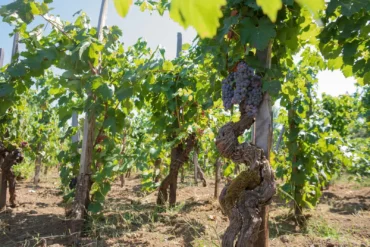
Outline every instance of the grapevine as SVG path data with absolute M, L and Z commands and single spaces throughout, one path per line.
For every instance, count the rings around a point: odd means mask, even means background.
M 258 230 L 262 221 L 261 213 L 263 205 L 268 204 L 275 193 L 275 183 L 273 174 L 268 160 L 265 156 L 263 149 L 247 142 L 239 143 L 238 137 L 243 134 L 245 130 L 250 128 L 254 122 L 263 98 L 261 78 L 254 73 L 256 72 L 243 61 L 238 63 L 235 72 L 231 72 L 222 82 L 222 98 L 225 109 L 229 109 L 235 104 L 239 104 L 241 115 L 239 122 L 229 122 L 220 129 L 216 141 L 216 146 L 221 155 L 232 160 L 236 164 L 246 164 L 249 170 L 244 171 L 222 190 L 219 200 L 223 211 L 230 218 L 230 224 L 225 233 L 223 239 L 223 246 L 232 246 L 234 241 L 235 236 L 239 235 L 238 240 L 240 246 L 247 246 L 252 245 L 256 242 L 258 235 Z

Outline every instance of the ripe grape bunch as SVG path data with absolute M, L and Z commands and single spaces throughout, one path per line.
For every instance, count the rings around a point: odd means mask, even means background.
M 254 70 L 250 67 L 243 61 L 237 65 L 236 72 L 231 72 L 222 82 L 222 98 L 225 109 L 230 109 L 234 104 L 238 104 L 245 109 L 247 115 L 251 117 L 255 117 L 257 113 L 258 107 L 262 100 L 262 84 L 261 77 L 255 74 Z

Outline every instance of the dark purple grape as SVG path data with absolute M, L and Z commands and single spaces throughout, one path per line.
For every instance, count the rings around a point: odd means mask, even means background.
M 230 109 L 233 104 L 244 104 L 247 115 L 252 117 L 256 116 L 259 106 L 262 100 L 262 82 L 261 77 L 255 74 L 254 69 L 250 67 L 243 61 L 237 65 L 236 72 L 230 73 L 228 77 L 223 80 L 222 85 L 222 98 L 225 109 Z

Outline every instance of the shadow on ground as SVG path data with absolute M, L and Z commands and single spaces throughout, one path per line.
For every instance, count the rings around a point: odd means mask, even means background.
M 68 237 L 66 237 L 67 229 L 64 219 L 59 218 L 55 215 L 50 214 L 36 215 L 29 213 L 17 213 L 3 212 L 0 214 L 1 224 L 0 242 L 2 247 L 26 246 L 35 246 L 42 245 L 47 246 L 53 244 L 68 244 Z

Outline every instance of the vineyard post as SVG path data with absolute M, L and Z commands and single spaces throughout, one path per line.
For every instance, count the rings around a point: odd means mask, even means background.
M 12 50 L 11 59 L 12 63 L 14 60 L 14 56 L 17 52 L 18 54 L 19 46 L 19 34 L 17 31 L 14 35 L 13 42 Z M 16 2 L 16 0 L 13 1 Z
M 1 210 L 4 205 L 5 207 L 6 201 L 6 197 L 7 196 L 3 197 L 4 196 L 2 195 L 6 193 L 6 189 L 4 193 L 3 189 L 7 186 L 3 186 L 2 184 L 3 178 L 2 179 L 3 174 L 2 172 L 1 165 L 2 161 L 0 156 L 0 208 Z M 0 68 L 3 67 L 4 57 L 4 52 L 5 54 L 4 48 L 0 48 Z M 2 200 L 5 199 L 4 201 Z M 4 180 L 5 182 L 5 179 Z
M 71 228 L 72 234 L 77 233 L 77 234 L 81 233 L 86 212 L 89 201 L 89 193 L 91 182 L 91 165 L 93 157 L 93 144 L 95 125 L 96 118 L 94 113 L 87 110 L 85 113 L 82 146 L 82 151 L 80 161 L 80 168 L 77 186 L 76 187 L 76 194 L 72 211 L 72 223 Z M 100 13 L 97 31 L 98 31 L 98 40 L 102 42 L 103 36 L 102 29 L 105 24 L 108 2 L 108 0 L 102 0 L 101 8 Z M 88 98 L 92 99 L 92 92 L 88 92 Z
M 38 185 L 40 179 L 40 175 L 42 163 L 42 156 L 41 154 L 42 146 L 40 142 L 37 145 L 37 153 L 35 163 L 35 169 L 34 180 L 34 184 L 37 189 Z
M 285 132 L 285 126 L 283 125 L 281 130 L 280 131 L 278 139 L 276 143 L 275 150 L 277 153 L 279 150 L 280 146 L 284 132 Z
M 177 34 L 177 46 L 176 57 L 179 57 L 180 55 L 180 53 L 182 49 L 182 34 L 183 33 L 179 32 Z
M 270 153 L 272 141 L 272 110 L 271 99 L 268 93 L 265 93 L 261 105 L 257 114 L 256 119 L 254 126 L 254 132 L 253 130 L 255 140 L 254 141 L 255 145 L 256 145 L 264 150 L 264 153 L 267 159 L 270 160 Z M 268 218 L 269 210 L 268 206 L 264 206 L 261 213 L 262 221 L 260 228 L 258 239 L 255 246 L 264 247 L 269 247 L 269 237 Z M 257 56 L 266 69 L 271 67 L 271 58 L 272 42 L 270 42 L 268 47 L 265 50 L 257 52 Z
M 214 194 L 214 198 L 216 201 L 219 195 L 219 184 L 221 179 L 220 178 L 221 159 L 221 157 L 219 157 L 216 159 L 215 166 L 215 187 Z
M 73 112 L 72 117 L 72 127 L 78 127 L 78 114 L 77 112 Z M 79 141 L 79 131 L 74 135 L 72 137 L 72 143 L 75 143 Z
M 193 157 L 194 173 L 194 182 L 196 186 L 198 183 L 198 179 L 197 181 L 198 175 L 198 169 L 197 171 L 198 165 L 198 154 L 196 148 L 195 148 L 193 152 Z
M 3 48 L 0 48 L 0 68 L 3 67 L 4 60 L 5 52 Z
M 11 61 L 15 60 L 14 59 L 14 56 L 17 52 L 18 54 L 18 49 L 19 49 L 18 45 L 19 37 L 19 33 L 17 33 L 19 32 L 15 33 L 13 41 L 12 53 L 12 57 Z

